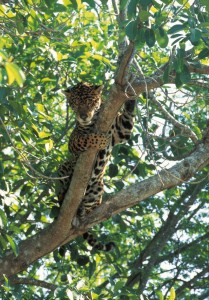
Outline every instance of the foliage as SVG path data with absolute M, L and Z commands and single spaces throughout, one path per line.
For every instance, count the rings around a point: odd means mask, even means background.
M 144 82 L 154 73 L 163 70 L 164 85 L 157 89 L 147 88 L 138 98 L 134 132 L 129 144 L 114 147 L 110 164 L 105 176 L 105 199 L 134 183 L 148 177 L 186 157 L 194 148 L 195 139 L 191 137 L 191 131 L 200 140 L 208 118 L 208 72 L 201 67 L 208 64 L 209 50 L 209 28 L 208 1 L 203 0 L 189 1 L 121 0 L 116 12 L 115 2 L 70 0 L 56 1 L 22 0 L 18 1 L 4 1 L 0 6 L 0 135 L 1 139 L 0 184 L 0 256 L 4 255 L 6 250 L 12 249 L 16 258 L 19 252 L 19 242 L 30 237 L 39 230 L 47 227 L 53 220 L 52 207 L 56 206 L 56 171 L 59 164 L 68 157 L 67 140 L 74 123 L 74 116 L 66 105 L 62 90 L 68 85 L 72 85 L 82 80 L 105 85 L 104 99 L 108 99 L 108 93 L 120 63 L 121 45 L 127 39 L 136 45 L 135 61 L 131 66 L 132 73 Z M 5 278 L 0 293 L 2 299 L 30 299 L 85 299 L 140 299 L 169 299 L 208 299 L 208 235 L 207 212 L 209 203 L 207 166 L 181 185 L 157 194 L 92 229 L 103 241 L 114 240 L 118 244 L 112 253 L 100 253 L 90 250 L 80 237 L 70 243 L 67 253 L 62 257 L 57 249 L 34 263 L 17 276 Z M 121 17 L 127 9 L 127 17 Z M 193 72 L 194 68 L 202 71 Z

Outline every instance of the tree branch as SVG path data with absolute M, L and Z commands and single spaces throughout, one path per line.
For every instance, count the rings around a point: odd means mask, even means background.
M 145 91 L 157 88 L 163 85 L 164 83 L 163 76 L 166 69 L 170 67 L 170 63 L 169 62 L 167 63 L 161 67 L 152 75 L 148 77 L 140 76 L 136 77 L 134 81 L 132 83 L 132 87 L 137 95 Z M 200 74 L 209 74 L 209 66 L 203 65 L 201 65 L 198 67 L 192 64 L 187 63 L 187 65 L 191 73 Z M 170 70 L 169 80 L 168 84 L 176 83 L 175 82 L 174 70 Z
M 184 134 L 189 137 L 190 137 L 192 141 L 196 144 L 198 143 L 198 139 L 194 132 L 188 126 L 181 123 L 176 120 L 162 105 L 154 96 L 149 97 L 149 98 L 152 102 L 156 104 L 159 109 L 163 114 L 167 120 L 168 120 L 175 126 L 179 128 L 182 132 L 182 134 Z
M 166 221 L 151 241 L 144 250 L 140 253 L 139 258 L 134 261 L 134 266 L 138 268 L 137 272 L 135 272 L 129 276 L 126 286 L 132 287 L 136 282 L 140 281 L 139 295 L 143 292 L 145 288 L 151 272 L 161 252 L 168 240 L 177 230 L 176 225 L 181 219 L 188 211 L 195 201 L 197 195 L 205 184 L 206 180 L 201 182 L 197 185 L 193 185 L 187 190 L 183 193 L 181 197 L 178 201 L 172 208 L 168 216 Z M 144 265 L 144 261 L 148 261 L 149 262 Z M 189 200 L 186 200 L 190 194 Z
M 184 289 L 193 287 L 193 286 L 198 280 L 203 278 L 203 276 L 207 274 L 208 272 L 209 274 L 209 266 L 206 267 L 200 272 L 190 280 L 186 282 L 180 287 L 176 290 L 176 294 L 177 296 L 181 295 Z M 205 287 L 209 286 L 208 285 L 208 279 L 206 283 L 205 282 Z M 197 289 L 197 286 L 196 287 Z
M 32 285 L 37 286 L 48 289 L 53 291 L 54 290 L 60 286 L 46 282 L 42 280 L 38 280 L 33 278 L 24 278 L 15 276 L 11 278 L 10 277 L 9 283 L 13 285 L 21 284 L 28 285 Z
M 208 288 L 204 288 L 204 292 L 198 296 L 198 300 L 202 300 L 209 299 L 209 289 Z
M 208 232 L 204 235 L 199 237 L 193 241 L 189 243 L 181 245 L 180 247 L 176 248 L 173 252 L 168 254 L 169 255 L 164 255 L 158 258 L 156 262 L 156 264 L 159 264 L 163 262 L 164 261 L 171 260 L 175 257 L 192 247 L 197 245 L 200 241 L 201 242 L 205 240 L 208 240 L 209 236 L 209 232 Z
M 201 81 L 195 80 L 197 79 L 193 79 L 189 82 L 189 86 L 194 86 L 209 90 L 209 86 L 208 82 Z
M 188 67 L 190 72 L 192 73 L 201 74 L 209 74 L 209 66 L 207 65 L 200 64 L 196 65 L 191 63 L 187 63 L 187 67 Z

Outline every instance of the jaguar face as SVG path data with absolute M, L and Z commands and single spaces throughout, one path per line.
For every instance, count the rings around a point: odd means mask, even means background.
M 63 92 L 66 96 L 69 104 L 70 106 L 76 114 L 76 118 L 79 123 L 84 126 L 88 125 L 90 124 L 95 113 L 100 108 L 101 104 L 101 91 L 102 93 L 103 86 L 98 86 L 92 85 L 88 83 L 80 83 L 75 86 L 68 88 Z

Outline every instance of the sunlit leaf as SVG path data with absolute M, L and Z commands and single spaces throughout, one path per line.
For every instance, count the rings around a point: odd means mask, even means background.
M 8 75 L 8 84 L 10 85 L 16 80 L 19 86 L 22 86 L 24 81 L 25 81 L 25 76 L 24 74 L 18 66 L 14 63 L 5 63 L 5 67 Z
M 175 300 L 176 298 L 176 296 L 175 291 L 173 287 L 171 287 L 170 291 L 170 295 L 168 299 L 171 300 Z
M 46 142 L 48 143 L 45 143 L 45 148 L 48 153 L 53 147 L 53 139 L 52 141 L 51 139 Z
M 64 7 L 65 6 L 67 6 L 71 4 L 71 1 L 69 0 L 63 0 Z M 51 1 L 50 0 L 50 2 L 51 2 Z
M 96 54 L 95 55 L 91 55 L 91 57 L 95 59 L 103 62 L 109 65 L 110 65 L 110 61 L 106 58 L 100 55 Z
M 45 112 L 45 110 L 44 105 L 40 103 L 36 103 L 36 105 L 35 103 L 36 107 L 39 112 Z
M 8 84 L 11 85 L 15 80 L 15 76 L 14 71 L 11 65 L 11 63 L 6 63 L 5 66 L 7 72 L 8 78 Z
M 41 138 L 45 138 L 51 136 L 51 133 L 43 132 L 45 131 L 40 131 L 39 134 L 40 139 Z
M 32 127 L 39 136 L 39 131 L 37 126 L 34 124 L 32 124 Z

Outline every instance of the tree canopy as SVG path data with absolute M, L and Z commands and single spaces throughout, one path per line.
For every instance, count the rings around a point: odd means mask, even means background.
M 0 143 L 1 150 L 0 171 L 0 298 L 5 299 L 178 299 L 209 299 L 209 273 L 208 248 L 209 228 L 208 223 L 209 193 L 209 112 L 208 80 L 209 74 L 209 2 L 205 0 L 124 0 L 117 1 L 44 0 L 5 0 L 0 3 Z M 102 205 L 93 211 L 79 228 L 72 228 L 71 223 L 88 182 L 97 150 L 91 149 L 81 154 L 78 160 L 72 181 L 59 214 L 57 210 L 56 186 L 58 181 L 57 168 L 69 156 L 67 143 L 75 122 L 74 115 L 66 103 L 62 90 L 81 81 L 104 85 L 103 96 L 105 104 L 96 124 L 98 132 L 107 132 L 120 108 L 126 100 L 132 98 L 137 100 L 135 124 L 131 139 L 127 144 L 115 146 L 105 177 L 105 192 Z M 108 253 L 94 251 L 82 240 L 82 235 L 88 228 L 103 241 L 115 241 L 116 248 Z M 67 243 L 68 249 L 64 255 L 60 250 L 60 246 Z

